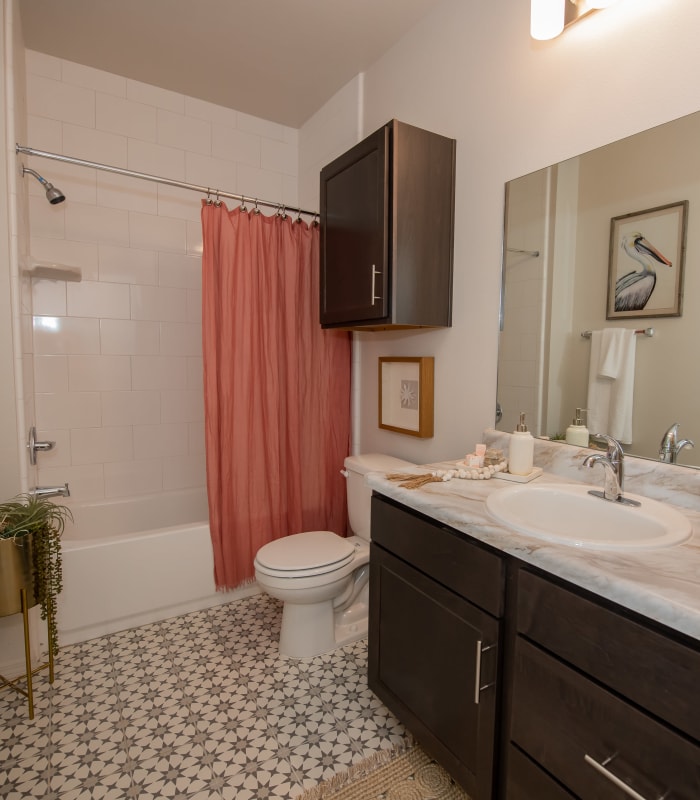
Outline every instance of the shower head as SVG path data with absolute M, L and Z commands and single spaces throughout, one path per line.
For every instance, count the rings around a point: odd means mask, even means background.
M 62 202 L 66 199 L 63 193 L 40 175 L 32 169 L 22 166 L 22 174 L 23 176 L 28 173 L 35 177 L 42 185 L 45 188 L 47 200 L 52 204 L 57 204 Z

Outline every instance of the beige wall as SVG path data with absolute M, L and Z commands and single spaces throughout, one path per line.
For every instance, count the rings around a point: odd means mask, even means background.
M 573 308 L 574 332 L 611 326 L 641 328 L 653 325 L 656 333 L 653 339 L 637 337 L 633 424 L 633 441 L 628 450 L 636 454 L 656 457 L 663 433 L 673 422 L 681 422 L 681 435 L 700 441 L 700 424 L 697 400 L 700 395 L 700 372 L 697 368 L 697 344 L 700 338 L 700 273 L 697 266 L 700 255 L 700 186 L 697 181 L 697 144 L 700 139 L 700 115 L 696 114 L 672 124 L 651 130 L 635 138 L 633 145 L 623 143 L 583 156 L 580 160 L 579 228 L 577 245 L 575 302 Z M 683 308 L 682 317 L 653 318 L 607 321 L 605 316 L 609 252 L 609 220 L 614 217 L 683 200 L 689 201 Z M 590 347 L 579 340 L 578 345 L 571 348 L 567 382 L 575 396 L 585 403 Z M 674 271 L 659 268 L 656 293 L 665 279 L 673 286 Z M 699 464 L 698 453 L 685 450 L 681 458 L 689 463 Z
M 369 133 L 393 117 L 457 138 L 457 181 L 453 328 L 434 332 L 358 334 L 359 379 L 356 384 L 360 423 L 355 439 L 361 449 L 383 451 L 422 462 L 464 454 L 479 439 L 483 428 L 494 424 L 504 186 L 508 180 L 698 109 L 697 76 L 700 60 L 695 33 L 700 27 L 700 6 L 692 0 L 625 0 L 584 20 L 553 42 L 539 43 L 529 39 L 529 3 L 498 0 L 476 4 L 447 0 L 364 74 L 363 133 Z M 379 355 L 435 355 L 435 438 L 423 441 L 378 429 L 376 415 L 376 360 Z
M 0 195 L 0 365 L 3 376 L 0 386 L 0 497 L 5 499 L 27 488 L 31 472 L 23 445 L 26 425 L 31 424 L 32 392 L 31 340 L 24 342 L 21 335 L 22 319 L 31 308 L 31 300 L 26 281 L 20 281 L 18 264 L 26 248 L 26 200 L 16 167 L 14 145 L 17 138 L 24 135 L 25 127 L 24 69 L 22 35 L 17 0 L 5 0 L 0 5 L 3 38 L 0 42 L 0 60 L 3 78 L 0 88 L 0 106 L 4 110 L 0 141 L 4 158 L 0 159 L 0 186 L 8 187 Z
M 539 432 L 542 409 L 542 375 L 546 350 L 547 253 L 548 209 L 550 200 L 548 170 L 542 170 L 524 177 L 511 185 L 508 200 L 508 214 L 506 222 L 506 240 L 511 250 L 504 254 L 505 276 L 503 299 L 503 328 L 499 337 L 498 397 L 502 412 L 502 418 L 498 426 L 503 431 L 514 431 L 521 412 L 526 413 L 526 424 L 533 433 Z M 530 250 L 530 253 L 514 252 L 514 250 Z
M 31 313 L 31 297 L 28 281 L 20 278 L 19 266 L 27 250 L 28 236 L 26 190 L 16 169 L 15 141 L 25 136 L 24 52 L 17 0 L 4 0 L 0 5 L 3 36 L 0 40 L 0 61 L 3 79 L 0 83 L 0 106 L 4 111 L 0 131 L 3 157 L 0 161 L 0 186 L 6 187 L 6 191 L 0 191 L 0 367 L 3 377 L 0 383 L 0 500 L 5 500 L 35 484 L 35 470 L 30 467 L 25 446 L 27 428 L 33 421 L 33 388 L 31 335 L 21 335 Z M 23 669 L 23 636 L 22 617 L 18 614 L 0 618 L 0 673 L 19 674 Z M 30 610 L 30 640 L 35 659 L 38 649 L 40 624 L 38 606 Z
M 14 495 L 19 489 L 19 473 L 17 448 L 16 396 L 14 375 L 13 325 L 11 286 L 11 274 L 8 268 L 11 256 L 10 237 L 9 198 L 6 192 L 0 192 L 0 263 L 4 266 L 0 271 L 0 362 L 5 379 L 0 382 L 0 450 L 2 457 L 0 464 L 0 490 L 3 498 Z M 0 161 L 0 185 L 7 186 L 7 160 L 4 156 L 7 150 L 6 130 L 4 124 L 0 133 L 0 143 L 3 149 L 3 157 Z M 5 40 L 0 40 L 0 56 L 6 69 L 8 56 Z M 7 107 L 4 80 L 0 84 L 0 97 L 3 109 Z

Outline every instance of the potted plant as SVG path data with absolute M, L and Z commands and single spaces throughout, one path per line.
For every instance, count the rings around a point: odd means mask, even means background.
M 72 519 L 70 508 L 53 503 L 49 499 L 28 494 L 24 494 L 0 504 L 0 617 L 21 611 L 20 590 L 24 588 L 27 594 L 27 608 L 39 603 L 41 610 L 41 619 L 47 619 L 49 642 L 52 652 L 58 652 L 56 613 L 57 596 L 62 588 L 61 536 L 67 519 Z

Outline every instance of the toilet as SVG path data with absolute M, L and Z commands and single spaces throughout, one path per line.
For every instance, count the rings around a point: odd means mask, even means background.
M 348 513 L 352 535 L 345 538 L 330 531 L 312 531 L 295 534 L 270 542 L 259 549 L 254 562 L 256 579 L 263 592 L 284 602 L 280 634 L 279 653 L 294 659 L 311 658 L 366 636 L 368 623 L 370 514 L 372 490 L 365 484 L 365 475 L 370 472 L 402 472 L 416 465 L 381 453 L 346 457 L 342 474 L 346 477 Z

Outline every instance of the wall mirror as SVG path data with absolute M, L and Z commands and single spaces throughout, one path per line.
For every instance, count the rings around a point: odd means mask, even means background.
M 502 416 L 496 428 L 512 432 L 520 411 L 525 411 L 532 435 L 562 438 L 577 408 L 587 408 L 592 339 L 581 334 L 616 327 L 638 330 L 653 328 L 653 336 L 635 335 L 633 382 L 626 387 L 626 410 L 631 416 L 632 434 L 624 449 L 630 454 L 658 460 L 660 440 L 671 424 L 680 423 L 680 436 L 695 441 L 695 448 L 685 447 L 678 455 L 677 464 L 700 466 L 700 275 L 700 111 L 509 182 L 506 186 L 506 209 L 497 398 Z M 655 315 L 648 310 L 644 316 L 607 315 L 610 264 L 627 256 L 615 249 L 622 246 L 619 219 L 628 215 L 640 229 L 648 224 L 646 211 L 685 203 L 684 267 L 678 300 L 680 315 Z M 666 292 L 664 281 L 677 279 L 678 262 L 670 267 L 657 261 L 655 292 Z M 628 257 L 630 272 L 646 269 Z

